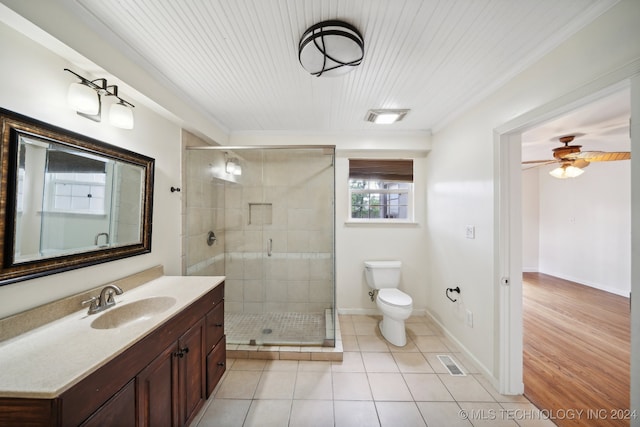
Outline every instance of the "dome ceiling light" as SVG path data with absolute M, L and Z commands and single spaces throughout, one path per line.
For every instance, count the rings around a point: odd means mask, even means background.
M 359 31 L 353 26 L 345 22 L 337 20 L 327 20 L 311 26 L 302 36 L 299 43 L 299 60 L 302 66 L 310 73 L 315 76 L 337 76 L 345 74 L 361 64 L 364 53 L 364 40 Z

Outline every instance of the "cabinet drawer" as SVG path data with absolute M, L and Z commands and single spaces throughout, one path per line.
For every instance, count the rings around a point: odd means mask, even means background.
M 213 289 L 212 294 L 213 292 L 213 298 L 214 304 L 216 304 L 224 299 L 224 291 L 225 283 L 223 282 L 217 286 Z
M 211 395 L 214 389 L 220 380 L 226 369 L 226 340 L 224 336 L 207 356 L 207 399 Z
M 224 334 L 224 301 L 222 301 L 206 314 L 206 352 L 208 352 L 217 344 Z

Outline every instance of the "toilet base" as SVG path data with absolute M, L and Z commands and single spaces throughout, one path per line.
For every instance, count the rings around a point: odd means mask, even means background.
M 379 323 L 379 328 L 383 336 L 387 341 L 395 346 L 401 347 L 405 346 L 407 342 L 406 337 L 405 324 L 404 320 L 398 320 L 392 319 L 387 316 L 383 316 L 383 319 Z

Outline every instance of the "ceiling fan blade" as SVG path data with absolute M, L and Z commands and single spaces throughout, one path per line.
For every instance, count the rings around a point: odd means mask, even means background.
M 583 151 L 585 152 L 576 153 L 566 156 L 567 158 L 576 159 L 582 159 L 590 162 L 613 161 L 623 160 L 627 160 L 631 158 L 631 152 L 614 152 L 592 151 Z
M 522 163 L 523 165 L 528 164 L 541 164 L 539 165 L 547 164 L 556 163 L 559 161 L 557 160 L 532 160 L 530 161 L 523 161 Z
M 531 169 L 538 168 L 538 167 L 550 164 L 559 163 L 557 160 L 538 160 L 536 161 L 526 161 L 522 162 L 522 169 L 523 171 Z

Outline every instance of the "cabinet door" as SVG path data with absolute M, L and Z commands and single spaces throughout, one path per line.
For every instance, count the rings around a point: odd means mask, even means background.
M 131 381 L 103 405 L 85 421 L 81 425 L 81 427 L 103 427 L 107 426 L 132 427 L 136 427 L 136 410 L 135 387 L 135 380 Z
M 178 341 L 178 376 L 180 425 L 185 425 L 189 423 L 203 405 L 205 399 L 204 352 L 204 334 L 205 324 L 203 319 L 187 331 Z
M 213 391 L 220 380 L 226 369 L 226 339 L 223 337 L 209 354 L 207 357 L 207 399 L 213 392 Z
M 175 370 L 176 365 L 173 360 L 176 356 L 176 347 L 175 343 L 166 349 L 137 376 L 138 404 L 139 427 L 157 427 L 178 425 L 176 401 L 176 390 L 174 386 Z

